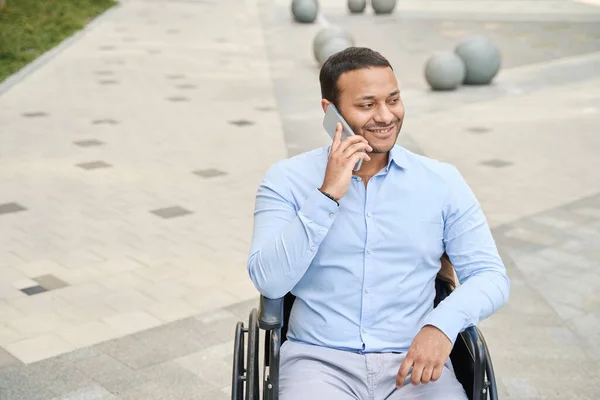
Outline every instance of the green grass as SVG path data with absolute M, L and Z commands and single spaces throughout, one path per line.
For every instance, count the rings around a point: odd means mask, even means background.
M 0 83 L 45 52 L 49 50 L 74 33 L 81 29 L 95 17 L 117 3 L 113 0 L 7 0 L 5 7 L 0 13 Z

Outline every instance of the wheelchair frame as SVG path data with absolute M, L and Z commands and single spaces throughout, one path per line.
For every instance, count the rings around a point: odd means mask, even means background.
M 286 337 L 288 319 L 295 296 L 288 292 L 282 299 L 268 299 L 263 296 L 260 297 L 259 310 L 255 308 L 250 312 L 247 328 L 242 321 L 238 322 L 235 328 L 231 400 L 261 400 L 260 394 L 262 385 L 262 400 L 278 400 L 280 348 Z M 482 333 L 476 326 L 471 326 L 459 334 L 450 356 L 456 376 L 467 394 L 469 400 L 498 400 L 495 376 L 488 348 Z M 438 276 L 436 280 L 436 291 L 435 306 L 452 292 L 453 288 L 452 284 Z M 259 329 L 265 330 L 263 380 L 259 379 Z M 249 337 L 245 347 L 245 336 Z

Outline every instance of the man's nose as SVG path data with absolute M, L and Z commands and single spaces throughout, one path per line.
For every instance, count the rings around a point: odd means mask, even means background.
M 374 118 L 376 122 L 388 125 L 391 124 L 394 119 L 394 115 L 389 109 L 386 104 L 386 106 L 380 107 Z

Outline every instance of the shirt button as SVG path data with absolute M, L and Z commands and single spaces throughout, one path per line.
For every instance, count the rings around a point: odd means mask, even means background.
M 367 331 L 366 327 L 365 329 L 364 327 L 362 330 L 363 333 L 366 333 Z
M 330 213 L 329 216 L 331 218 L 332 218 L 336 215 L 334 213 Z
M 372 215 L 371 211 L 370 213 L 369 211 L 367 214 L 368 217 L 371 217 Z
M 371 252 L 371 249 L 367 249 L 367 253 L 370 254 L 371 254 L 372 250 Z
M 315 246 L 311 246 L 310 248 L 313 252 L 316 248 Z
M 367 293 L 369 293 L 369 288 L 366 288 L 365 291 Z
M 361 177 L 357 177 L 358 182 L 359 181 L 362 181 L 362 178 Z

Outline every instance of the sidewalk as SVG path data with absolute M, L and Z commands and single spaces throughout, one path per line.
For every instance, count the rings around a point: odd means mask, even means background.
M 318 72 L 309 46 L 319 26 L 291 24 L 287 0 L 127 0 L 101 17 L 45 63 L 0 93 L 0 395 L 1 400 L 116 399 L 226 399 L 230 389 L 233 330 L 237 321 L 246 319 L 258 296 L 246 274 L 255 190 L 266 169 L 275 161 L 328 143 L 320 127 Z M 348 16 L 342 1 L 322 0 L 323 22 L 341 24 L 353 32 L 359 45 L 373 46 L 391 59 L 401 83 L 408 116 L 399 142 L 412 150 L 457 165 L 481 201 L 507 263 L 513 284 L 510 304 L 481 326 L 491 350 L 502 398 L 519 400 L 595 398 L 600 392 L 596 377 L 600 371 L 600 296 L 592 290 L 600 284 L 600 168 L 598 127 L 600 123 L 600 7 L 568 1 L 487 2 L 503 9 L 487 19 L 467 1 L 404 2 L 393 17 Z M 502 48 L 504 69 L 493 86 L 440 94 L 428 93 L 422 78 L 422 63 L 433 50 L 450 49 L 461 37 L 474 33 L 488 33 Z

